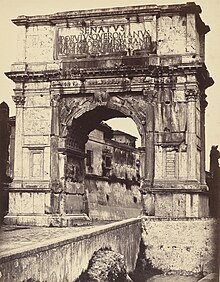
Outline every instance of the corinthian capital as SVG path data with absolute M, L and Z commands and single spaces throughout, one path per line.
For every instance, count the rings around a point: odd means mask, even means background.
M 195 101 L 199 94 L 199 89 L 197 88 L 191 88 L 189 89 L 185 89 L 185 94 L 186 100 L 191 101 Z
M 54 92 L 51 96 L 51 105 L 53 106 L 57 106 L 59 103 L 59 101 L 61 97 L 60 93 L 58 93 Z
M 61 99 L 62 90 L 62 86 L 60 82 L 58 81 L 52 81 L 51 83 L 50 92 L 51 102 L 51 106 L 57 106 L 59 103 L 60 97 Z
M 12 98 L 18 108 L 20 105 L 20 107 L 24 106 L 26 97 L 22 95 L 14 95 L 16 96 L 12 96 Z

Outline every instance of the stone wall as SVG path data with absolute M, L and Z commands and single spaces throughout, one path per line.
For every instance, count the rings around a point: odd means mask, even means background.
M 84 145 L 88 134 L 101 121 L 117 117 L 129 117 L 134 121 L 140 134 L 142 150 L 140 163 L 141 171 L 141 191 L 151 196 L 143 199 L 146 207 L 149 200 L 152 204 L 147 215 L 180 217 L 184 216 L 208 216 L 208 191 L 205 181 L 205 157 L 204 153 L 205 131 L 200 125 L 204 124 L 205 116 L 205 89 L 214 83 L 204 64 L 204 38 L 209 29 L 200 18 L 201 8 L 193 2 L 179 5 L 152 5 L 83 11 L 63 12 L 49 15 L 31 16 L 21 16 L 11 21 L 19 27 L 18 50 L 19 60 L 12 65 L 11 70 L 5 74 L 15 82 L 14 99 L 16 106 L 15 160 L 13 181 L 9 194 L 9 210 L 8 219 L 18 216 L 26 217 L 30 216 L 53 214 L 86 213 L 86 206 L 81 196 L 75 196 L 75 190 L 82 190 L 77 194 L 84 194 L 83 185 L 75 185 L 76 180 L 81 174 L 80 184 L 84 181 L 83 172 Z M 116 177 L 126 178 L 126 166 L 120 161 L 112 170 Z M 105 159 L 106 163 L 104 177 L 110 174 L 110 157 L 106 149 Z M 131 167 L 127 176 L 132 179 L 137 170 Z M 72 202 L 80 200 L 81 204 L 73 207 Z M 33 208 L 36 202 L 40 203 L 39 207 Z M 164 192 L 172 196 L 163 196 Z M 122 152 L 118 151 L 119 160 Z M 176 206 L 170 211 L 171 205 Z M 131 160 L 132 154 L 127 154 Z
M 141 218 L 137 219 L 130 219 L 101 226 L 93 227 L 82 231 L 81 235 L 71 234 L 66 235 L 62 239 L 52 238 L 44 242 L 40 242 L 30 246 L 25 246 L 19 249 L 14 249 L 0 254 L 0 282 L 8 282 L 27 281 L 31 278 L 37 281 L 75 281 L 87 267 L 93 253 L 101 248 L 110 247 L 112 250 L 125 256 L 128 272 L 134 271 L 138 255 L 141 236 Z M 160 270 L 166 273 L 178 272 L 184 274 L 196 274 L 207 271 L 207 267 L 210 261 L 215 261 L 215 255 L 216 247 L 215 243 L 216 235 L 216 221 L 212 219 L 169 219 L 142 217 L 142 237 L 145 247 L 145 257 L 150 265 L 155 269 Z
M 215 242 L 217 236 L 216 231 L 216 221 L 210 218 L 202 219 L 174 219 L 170 220 L 162 218 L 151 218 L 147 217 L 143 219 L 143 233 L 142 237 L 146 248 L 145 250 L 146 258 L 154 268 L 166 272 L 175 271 L 173 272 L 192 273 L 201 273 L 204 265 L 209 261 L 215 258 L 216 245 Z
M 7 169 L 8 171 L 7 165 L 8 167 L 8 158 L 9 154 L 8 150 L 9 146 L 10 130 L 9 125 L 9 109 L 8 105 L 4 102 L 3 101 L 0 105 L 0 130 L 1 134 L 0 143 L 0 181 L 1 183 L 8 182 Z
M 11 180 L 8 174 L 9 148 L 10 131 L 9 122 L 9 109 L 8 105 L 4 102 L 0 103 L 0 225 L 1 225 L 4 215 L 7 213 L 8 209 L 8 183 L 12 181 Z
M 144 207 L 144 211 L 146 215 L 153 215 L 157 217 L 162 217 L 160 216 L 167 217 L 187 217 L 193 218 L 198 216 L 201 217 L 209 217 L 208 198 L 206 195 L 199 195 L 195 193 L 187 194 L 183 191 L 178 192 L 173 189 L 172 193 L 170 193 L 163 191 L 155 195 L 152 193 L 143 195 Z
M 140 183 L 138 181 L 138 169 L 137 162 L 139 158 L 138 150 L 133 146 L 125 144 L 126 133 L 120 132 L 119 131 L 121 140 L 113 140 L 112 135 L 116 132 L 111 129 L 104 124 L 100 124 L 98 128 L 92 131 L 89 135 L 89 139 L 85 146 L 86 158 L 86 173 L 85 186 L 88 192 L 88 209 L 90 218 L 94 220 L 119 220 L 139 216 L 142 210 L 140 187 Z M 108 137 L 105 130 L 111 131 Z M 71 203 L 74 207 L 76 204 Z M 135 141 L 135 137 L 129 136 L 133 138 Z
M 61 239 L 50 239 L 50 241 L 37 243 L 35 246 L 25 247 L 19 252 L 16 250 L 0 255 L 0 282 L 7 282 L 30 281 L 31 277 L 35 281 L 75 281 L 80 275 L 83 270 L 87 269 L 89 261 L 92 257 L 93 253 L 101 248 L 109 247 L 116 252 L 124 255 L 128 271 L 132 271 L 134 270 L 138 254 L 141 235 L 141 223 L 140 219 L 129 219 L 121 222 L 109 224 L 104 226 L 98 226 L 88 230 L 83 231 L 80 235 L 77 236 L 73 234 Z
M 125 180 L 120 181 L 114 181 L 101 178 L 98 179 L 97 176 L 92 177 L 88 175 L 85 181 L 86 187 L 88 188 L 89 208 L 89 216 L 94 220 L 121 220 L 127 218 L 136 217 L 140 215 L 142 211 L 141 194 L 138 185 L 132 185 L 128 187 Z

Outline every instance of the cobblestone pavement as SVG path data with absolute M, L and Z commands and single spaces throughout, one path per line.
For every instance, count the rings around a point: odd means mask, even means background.
M 6 255 L 27 248 L 37 247 L 44 242 L 45 244 L 54 242 L 59 240 L 77 236 L 83 234 L 84 231 L 90 229 L 96 229 L 97 226 L 91 225 L 92 226 L 72 227 L 57 228 L 55 227 L 31 227 L 23 226 L 25 227 L 19 226 L 2 226 L 0 230 L 0 256 Z

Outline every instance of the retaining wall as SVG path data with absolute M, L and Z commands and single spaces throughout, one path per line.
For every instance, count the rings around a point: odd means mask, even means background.
M 170 272 L 170 271 L 186 273 L 198 273 L 202 272 L 204 264 L 211 260 L 216 260 L 215 257 L 217 249 L 216 245 L 217 235 L 217 224 L 215 220 L 210 218 L 196 219 L 170 219 L 146 217 L 143 220 L 142 230 L 143 229 L 142 237 L 146 248 L 145 253 L 146 257 L 155 269 L 159 269 L 165 272 Z
M 50 282 L 61 282 L 74 281 L 78 278 L 82 271 L 86 269 L 91 258 L 94 252 L 104 247 L 109 247 L 113 250 L 124 255 L 127 266 L 129 272 L 134 270 L 139 250 L 139 246 L 141 237 L 141 219 L 130 219 L 101 226 L 96 226 L 88 230 L 82 231 L 81 235 L 74 236 L 74 234 L 65 238 L 48 241 L 45 243 L 39 243 L 35 246 L 27 247 L 22 250 L 15 250 L 5 254 L 0 254 L 0 282 L 24 282 L 31 278 L 41 282 L 45 281 Z

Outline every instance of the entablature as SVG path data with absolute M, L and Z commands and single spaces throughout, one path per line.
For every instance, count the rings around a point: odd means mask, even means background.
M 83 93 L 83 87 L 93 88 L 102 87 L 116 88 L 120 86 L 126 89 L 123 90 L 129 90 L 129 85 L 137 85 L 162 84 L 169 86 L 175 82 L 179 76 L 186 77 L 192 76 L 195 81 L 199 84 L 202 89 L 206 89 L 214 83 L 213 79 L 209 75 L 208 71 L 203 63 L 194 65 L 184 64 L 167 66 L 157 65 L 135 66 L 128 66 L 122 65 L 106 68 L 107 67 L 99 68 L 75 68 L 74 64 L 67 67 L 65 63 L 61 63 L 60 68 L 61 69 L 37 71 L 31 71 L 26 68 L 22 71 L 13 71 L 5 73 L 7 77 L 18 83 L 41 82 L 52 82 L 52 86 L 59 82 L 59 86 L 66 88 L 76 88 Z M 141 80 L 141 77 L 147 78 Z M 191 84 L 190 80 L 187 84 Z M 166 77 L 170 78 L 167 81 Z

